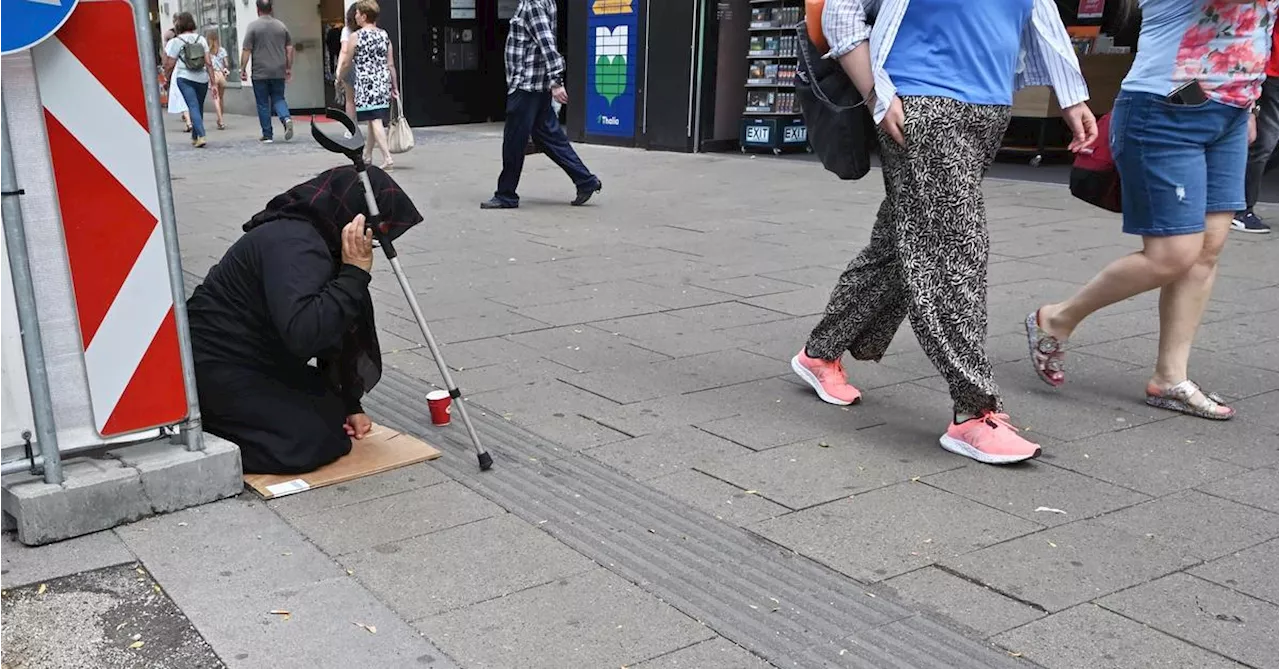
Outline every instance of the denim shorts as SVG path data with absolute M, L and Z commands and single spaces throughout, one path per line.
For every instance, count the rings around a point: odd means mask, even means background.
M 1175 105 L 1155 94 L 1122 91 L 1115 102 L 1110 125 L 1110 144 L 1121 180 L 1124 232 L 1144 236 L 1169 236 L 1204 232 L 1206 213 L 1239 211 L 1245 207 L 1244 184 L 1248 150 L 1248 111 L 1211 101 L 1196 105 Z

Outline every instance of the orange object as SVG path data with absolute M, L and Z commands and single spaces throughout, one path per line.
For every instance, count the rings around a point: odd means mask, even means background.
M 822 30 L 822 15 L 826 0 L 805 0 L 805 20 L 808 37 L 822 54 L 829 51 L 829 46 Z

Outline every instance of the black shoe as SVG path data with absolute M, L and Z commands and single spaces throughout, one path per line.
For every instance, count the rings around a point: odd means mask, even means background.
M 571 203 L 572 206 L 581 206 L 587 203 L 595 193 L 602 191 L 602 183 L 598 178 L 593 185 L 578 189 L 576 198 Z
M 513 203 L 501 200 L 495 197 L 481 203 L 480 206 L 481 209 L 513 209 L 518 208 L 518 203 Z
M 1259 234 L 1263 234 L 1271 232 L 1271 227 L 1266 224 L 1252 211 L 1248 211 L 1243 213 L 1239 213 L 1234 216 L 1231 227 L 1234 230 L 1247 233 Z

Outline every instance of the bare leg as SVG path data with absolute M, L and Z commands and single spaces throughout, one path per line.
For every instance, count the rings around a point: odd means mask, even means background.
M 1216 277 L 1219 256 L 1229 234 L 1232 212 L 1209 214 L 1206 219 L 1206 229 L 1203 247 L 1198 258 L 1188 271 L 1179 278 L 1163 287 L 1160 296 L 1160 331 L 1159 350 L 1155 372 L 1151 380 L 1151 385 L 1163 390 L 1188 379 L 1188 361 L 1192 344 L 1200 323 Z
M 355 93 L 354 87 L 344 82 L 342 85 L 346 87 L 346 94 L 344 100 L 345 111 L 348 117 L 354 120 L 356 117 L 356 111 L 354 98 Z
M 1205 233 L 1164 237 L 1143 237 L 1144 250 L 1114 260 L 1073 296 L 1064 302 L 1042 306 L 1039 313 L 1040 326 L 1048 333 L 1064 341 L 1085 318 L 1102 308 L 1150 290 L 1167 285 L 1183 276 L 1199 258 L 1205 242 Z
M 217 127 L 221 129 L 225 127 L 224 118 L 224 110 L 223 99 L 225 92 L 225 84 L 219 80 L 216 90 L 217 94 L 214 101 L 216 116 Z
M 185 111 L 181 113 L 181 118 L 185 126 L 186 131 L 190 133 L 192 126 L 190 117 L 188 112 Z
M 365 136 L 364 161 L 366 165 L 371 164 L 372 160 L 374 145 L 375 142 L 373 129 L 375 122 L 369 122 Z
M 394 164 L 389 148 L 388 140 L 385 125 L 379 120 L 375 120 L 370 123 L 370 134 L 384 158 L 381 168 L 386 169 L 392 167 Z M 370 157 L 373 155 L 370 150 Z

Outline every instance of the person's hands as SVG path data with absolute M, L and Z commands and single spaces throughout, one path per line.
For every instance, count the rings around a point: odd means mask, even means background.
M 287 68 L 285 71 L 285 79 L 286 83 L 292 82 L 291 81 L 292 72 L 291 69 Z
M 240 78 L 242 82 L 248 82 L 248 70 L 242 67 L 241 71 Z
M 1062 110 L 1062 115 L 1073 136 L 1068 148 L 1075 154 L 1090 148 L 1098 138 L 1098 132 L 1096 119 L 1086 103 L 1081 102 Z
M 1250 113 L 1248 121 L 1248 144 L 1251 145 L 1257 140 L 1257 115 Z
M 359 441 L 369 434 L 372 426 L 371 420 L 367 414 L 361 413 L 349 415 L 344 425 L 344 429 L 349 436 Z
M 399 99 L 399 93 L 398 89 L 394 88 L 393 88 L 391 92 L 391 95 L 392 99 Z
M 905 146 L 905 114 L 901 100 L 895 95 L 890 103 L 889 108 L 884 117 L 879 124 L 881 129 L 900 146 Z
M 551 93 L 554 100 L 562 105 L 568 104 L 569 100 L 569 97 L 565 88 L 563 85 L 556 85 L 551 88 Z
M 360 214 L 344 227 L 342 233 L 342 259 L 344 263 L 357 267 L 367 272 L 371 271 L 373 261 L 372 242 L 373 232 L 366 229 L 364 215 Z

